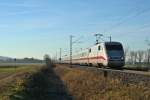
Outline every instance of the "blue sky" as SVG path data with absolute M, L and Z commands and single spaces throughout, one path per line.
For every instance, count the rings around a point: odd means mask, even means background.
M 1 0 L 0 5 L 0 47 L 1 45 L 0 52 L 0 56 L 8 56 L 20 58 L 25 57 L 31 57 L 42 58 L 44 54 L 55 55 L 59 48 L 63 48 L 63 53 L 64 55 L 69 48 L 69 35 L 74 35 L 76 39 L 82 36 L 81 41 L 84 43 L 74 45 L 74 50 L 78 50 L 81 48 L 89 47 L 94 43 L 95 39 L 93 34 L 97 33 L 101 33 L 107 36 L 111 35 L 113 40 L 122 42 L 125 47 L 128 46 L 132 49 L 144 49 L 148 48 L 146 44 L 145 39 L 150 39 L 150 0 L 116 0 L 118 1 L 110 0 Z

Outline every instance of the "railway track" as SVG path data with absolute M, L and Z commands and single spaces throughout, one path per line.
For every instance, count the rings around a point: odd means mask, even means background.
M 108 77 L 121 80 L 124 84 L 142 84 L 147 86 L 150 87 L 150 71 L 140 71 L 128 70 L 124 69 L 120 70 L 107 68 L 108 69 L 94 67 L 84 66 L 76 65 L 72 65 L 72 68 L 77 68 L 83 70 L 91 71 L 96 73 L 102 75 L 107 78 Z M 62 65 L 64 66 L 68 66 L 69 68 L 69 65 Z

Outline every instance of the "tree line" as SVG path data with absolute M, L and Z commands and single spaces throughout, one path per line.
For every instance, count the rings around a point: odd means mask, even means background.
M 125 55 L 126 63 L 133 64 L 138 64 L 136 63 L 141 64 L 142 63 L 146 64 L 150 64 L 150 49 L 144 50 L 134 50 L 136 51 L 131 50 L 131 52 L 127 47 L 125 50 Z

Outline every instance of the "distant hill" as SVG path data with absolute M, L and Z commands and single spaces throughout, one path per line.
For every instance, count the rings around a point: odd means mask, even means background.
M 14 63 L 12 62 L 19 63 L 40 63 L 44 61 L 39 59 L 33 58 L 24 58 L 20 59 L 18 58 L 14 58 L 8 57 L 0 56 L 0 62 L 3 63 Z
M 8 57 L 0 56 L 0 60 L 2 61 L 6 61 L 14 59 L 9 57 Z

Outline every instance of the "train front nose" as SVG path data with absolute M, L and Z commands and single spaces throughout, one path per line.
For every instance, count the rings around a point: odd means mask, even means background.
M 125 60 L 124 62 L 124 57 L 123 56 L 120 56 L 116 57 L 107 57 L 109 58 L 108 61 L 108 66 L 115 67 L 120 67 L 124 66 L 125 62 L 124 64 Z

